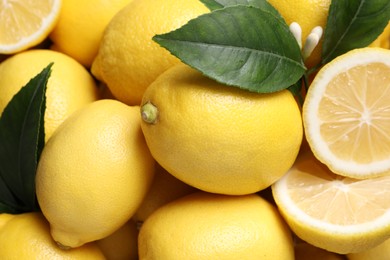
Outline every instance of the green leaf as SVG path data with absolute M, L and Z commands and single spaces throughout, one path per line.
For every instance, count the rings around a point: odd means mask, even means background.
M 223 8 L 225 7 L 238 5 L 251 6 L 259 8 L 265 11 L 268 11 L 272 13 L 277 16 L 281 16 L 277 10 L 266 0 L 200 0 L 202 3 L 212 11 Z
M 42 72 L 28 82 L 12 99 L 2 113 L 0 120 L 0 170 L 1 180 L 0 188 L 7 188 L 7 190 L 1 192 L 0 202 L 4 207 L 1 209 L 6 209 L 5 205 L 12 208 L 17 212 L 34 211 L 39 209 L 36 199 L 35 192 L 35 175 L 39 157 L 44 145 L 44 127 L 45 95 L 48 78 L 50 76 L 52 64 L 49 64 Z
M 287 88 L 299 80 L 306 69 L 302 60 L 300 49 L 284 20 L 272 12 L 251 6 L 236 5 L 227 7 L 199 16 L 177 30 L 165 34 L 153 36 L 154 40 L 188 65 L 200 71 L 207 76 L 221 83 L 242 88 L 253 92 L 266 93 L 278 91 Z
M 336 57 L 345 53 L 353 49 L 367 46 L 378 37 L 390 20 L 390 0 L 333 0 L 330 6 L 328 19 L 326 29 L 325 29 L 322 53 L 322 65 L 330 61 Z

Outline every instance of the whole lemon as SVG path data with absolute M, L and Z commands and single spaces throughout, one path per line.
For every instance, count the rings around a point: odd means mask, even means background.
M 165 72 L 154 82 L 147 89 L 143 98 L 141 112 L 143 119 L 141 126 L 148 146 L 153 156 L 159 164 L 175 177 L 192 186 L 205 191 L 233 195 L 249 194 L 265 189 L 285 174 L 292 165 L 299 151 L 303 133 L 300 110 L 292 94 L 286 90 L 270 94 L 261 94 L 250 92 L 220 84 L 204 76 L 199 72 L 185 65 L 178 65 Z
M 72 58 L 59 52 L 45 49 L 33 50 L 25 51 L 10 57 L 0 64 L 0 115 L 4 109 L 15 94 L 50 63 L 53 62 L 52 71 L 51 75 L 48 81 L 46 95 L 46 109 L 44 118 L 45 126 L 45 139 L 48 140 L 54 131 L 70 114 L 88 104 L 95 101 L 99 98 L 97 87 L 93 78 L 89 73 L 82 65 Z
M 160 46 L 151 39 L 156 34 L 166 33 L 172 30 L 179 28 L 191 19 L 209 11 L 199 0 L 134 0 L 113 17 L 106 29 L 103 36 L 97 56 L 93 63 L 91 70 L 93 75 L 107 84 L 113 95 L 119 100 L 130 105 L 139 105 L 141 101 L 143 93 L 149 84 L 161 73 L 173 65 L 180 63 L 179 59 L 170 54 L 167 50 Z
M 118 12 L 132 0 L 113 0 L 109 1 L 103 0 L 85 0 L 81 1 L 75 0 L 62 1 L 61 11 L 56 25 L 49 36 L 50 40 L 53 42 L 52 49 L 62 52 L 72 57 L 85 66 L 90 67 L 98 51 L 99 46 L 104 30 L 114 15 Z
M 233 196 L 200 192 L 186 196 L 165 205 L 158 209 L 145 221 L 140 230 L 139 239 L 139 259 L 148 260 L 157 259 L 162 260 L 189 259 L 256 259 L 269 260 L 281 259 L 285 260 L 294 259 L 294 253 L 292 239 L 290 231 L 274 206 L 259 196 L 254 194 L 238 196 Z
M 388 24 L 385 28 L 383 32 L 379 35 L 375 41 L 370 44 L 370 47 L 379 47 L 387 49 L 390 49 L 390 20 Z
M 128 221 L 141 203 L 151 184 L 154 172 L 154 162 L 144 140 L 140 126 L 139 107 L 131 107 L 115 100 L 99 100 L 77 111 L 62 124 L 47 143 L 42 152 L 39 162 L 36 177 L 36 192 L 38 201 L 43 213 L 50 223 L 52 236 L 57 242 L 65 247 L 77 247 L 91 241 L 101 239 L 111 234 Z
M 331 0 L 297 0 L 293 1 L 289 0 L 268 0 L 268 2 L 276 8 L 285 20 L 288 25 L 294 22 L 298 23 L 302 30 L 302 44 L 304 45 L 307 38 L 311 32 L 315 27 L 320 26 L 324 31 L 327 23 L 327 19 L 331 2 Z M 305 62 L 306 66 L 310 68 L 316 65 L 320 62 L 321 58 L 322 46 L 322 41 L 320 40 L 319 44 L 315 48 L 312 53 Z
M 49 224 L 42 214 L 37 212 L 33 213 L 25 213 L 16 215 L 10 220 L 6 224 L 0 231 L 0 259 L 15 260 L 24 260 L 37 259 L 42 260 L 65 259 L 83 260 L 87 259 L 104 260 L 105 258 L 98 246 L 94 243 L 90 243 L 76 249 L 64 250 L 59 248 L 50 235 L 50 229 Z

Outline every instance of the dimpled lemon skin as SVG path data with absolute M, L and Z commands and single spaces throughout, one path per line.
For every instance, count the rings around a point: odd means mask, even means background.
M 85 0 L 81 1 L 77 0 L 65 0 L 62 4 L 61 10 L 58 21 L 49 36 L 51 41 L 53 42 L 52 49 L 62 52 L 74 58 L 86 67 L 90 67 L 98 51 L 100 42 L 105 28 L 111 20 L 113 16 L 129 3 L 133 0 L 113 0 L 109 1 L 105 0 Z
M 188 184 L 204 191 L 232 195 L 240 195 L 253 193 L 268 187 L 286 173 L 293 163 L 298 153 L 303 134 L 300 110 L 292 94 L 286 90 L 271 94 L 258 94 L 223 85 L 205 77 L 198 72 L 185 65 L 178 65 L 162 74 L 146 91 L 143 100 L 143 104 L 152 104 L 158 109 L 158 116 L 154 123 L 141 122 L 141 126 L 149 148 L 156 161 L 170 173 L 177 178 Z M 141 106 L 142 114 L 145 106 Z
M 39 204 L 45 217 L 49 220 L 54 240 L 66 247 L 78 247 L 88 242 L 104 238 L 112 233 L 127 222 L 139 206 L 148 190 L 153 178 L 154 170 L 154 161 L 145 143 L 140 126 L 139 107 L 131 107 L 115 100 L 99 100 L 76 112 L 61 125 L 47 143 L 42 152 L 38 166 L 36 178 L 36 192 Z
M 28 260 L 32 259 L 47 260 L 84 260 L 89 259 L 100 260 L 104 260 L 105 258 L 98 246 L 94 243 L 90 243 L 76 249 L 67 250 L 63 250 L 59 248 L 50 235 L 50 228 L 48 222 L 41 213 L 35 213 L 25 213 L 16 215 L 10 220 L 6 224 L 0 231 L 0 259 L 9 260 Z
M 45 122 L 45 140 L 47 141 L 58 126 L 71 114 L 78 109 L 98 99 L 99 97 L 97 87 L 93 78 L 89 73 L 82 65 L 72 58 L 59 52 L 43 49 L 26 51 L 15 55 L 7 59 L 0 64 L 0 115 L 4 109 L 15 94 L 50 63 L 53 62 L 51 75 L 48 81 L 46 95 L 46 108 L 44 120 Z
M 150 260 L 157 259 L 161 260 L 198 259 L 252 259 L 273 260 L 277 259 L 290 260 L 294 259 L 293 245 L 290 231 L 276 209 L 269 202 L 254 194 L 239 196 L 234 196 L 197 192 L 174 201 L 163 206 L 153 213 L 142 225 L 139 236 L 139 259 L 144 260 Z
M 142 95 L 149 84 L 160 74 L 167 69 L 176 64 L 180 63 L 179 59 L 172 55 L 165 49 L 152 40 L 152 37 L 157 34 L 167 33 L 182 26 L 190 20 L 209 11 L 199 0 L 134 0 L 123 9 L 111 20 L 104 33 L 97 56 L 92 65 L 91 71 L 94 76 L 106 83 L 113 95 L 119 100 L 130 105 L 139 105 L 142 99 Z

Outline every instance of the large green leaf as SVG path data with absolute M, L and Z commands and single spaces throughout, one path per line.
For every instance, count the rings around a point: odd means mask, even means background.
M 322 65 L 330 61 L 336 57 L 353 49 L 367 46 L 378 37 L 390 20 L 390 0 L 334 0 L 331 4 L 327 24 L 325 31 L 322 53 Z
M 301 55 L 300 49 L 284 20 L 270 11 L 251 6 L 236 5 L 215 10 L 191 20 L 184 26 L 174 31 L 164 34 L 154 36 L 154 40 L 167 49 L 185 63 L 198 70 L 207 76 L 225 84 L 242 88 L 250 91 L 264 93 L 273 92 L 288 88 L 299 80 L 305 71 L 305 67 Z
M 7 187 L 7 191 L 1 191 L 0 203 L 3 210 L 7 208 L 4 204 L 19 212 L 28 211 L 33 211 L 38 209 L 35 193 L 35 175 L 39 157 L 44 145 L 44 126 L 45 96 L 47 81 L 50 75 L 52 63 L 39 74 L 28 82 L 12 99 L 2 113 L 0 120 L 0 168 L 1 180 L 0 188 Z
M 212 11 L 223 8 L 225 7 L 238 5 L 251 6 L 259 8 L 265 11 L 268 11 L 272 13 L 277 16 L 281 17 L 278 11 L 266 0 L 199 0 Z

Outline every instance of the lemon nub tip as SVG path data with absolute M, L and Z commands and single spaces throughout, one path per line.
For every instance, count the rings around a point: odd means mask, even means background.
M 158 114 L 158 110 L 156 106 L 154 105 L 149 101 L 148 102 L 144 104 L 141 108 L 141 116 L 143 121 L 150 124 L 154 124 L 157 122 Z
M 73 248 L 70 246 L 63 245 L 63 244 L 57 241 L 56 242 L 57 245 L 60 249 L 65 250 L 69 250 Z

